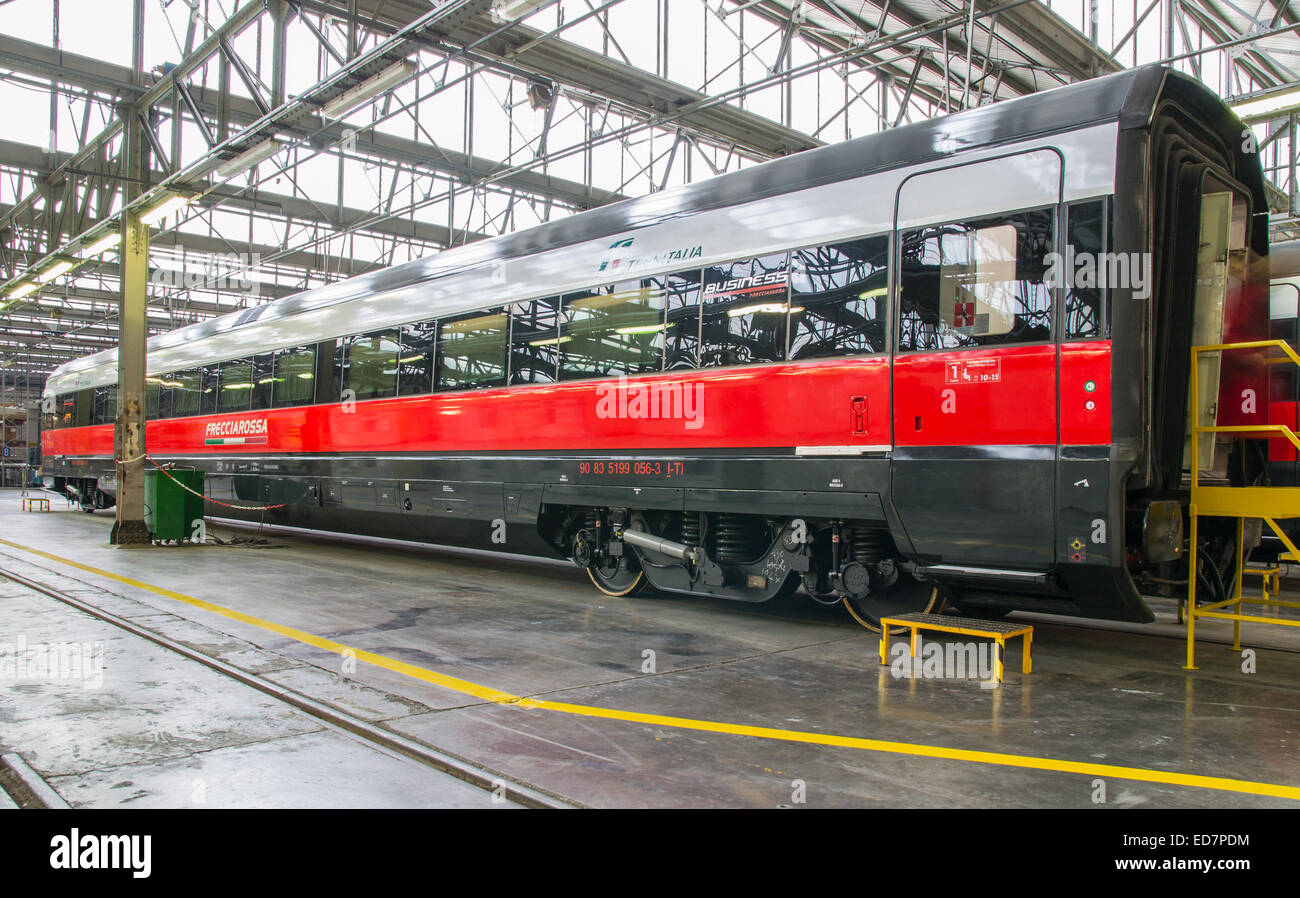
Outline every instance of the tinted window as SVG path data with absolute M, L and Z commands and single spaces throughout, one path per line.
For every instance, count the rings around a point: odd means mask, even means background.
M 76 417 L 76 393 L 69 393 L 58 396 L 56 402 L 58 427 L 71 427 L 75 425 Z
M 504 307 L 489 312 L 472 315 L 440 323 L 436 366 L 437 370 L 436 389 L 441 391 L 504 385 L 508 336 L 508 320 Z
M 557 330 L 559 298 L 544 298 L 511 306 L 511 333 L 510 384 L 517 384 L 554 382 L 556 373 L 558 335 Z
M 792 294 L 790 318 L 791 336 L 789 358 L 793 360 L 884 352 L 888 303 L 888 238 L 883 236 L 797 251 L 793 254 L 791 277 Z
M 658 371 L 662 367 L 665 323 L 665 278 L 646 278 L 598 288 L 565 297 L 561 330 L 561 380 L 634 374 Z
M 241 360 L 224 363 L 221 367 L 217 412 L 226 413 L 249 410 L 253 385 L 251 361 Z
M 937 225 L 905 233 L 902 238 L 900 278 L 900 351 L 958 348 L 1046 341 L 1050 339 L 1051 292 L 1044 277 L 1053 244 L 1052 214 L 1048 209 L 961 223 Z
M 340 349 L 346 346 L 341 379 L 343 388 L 354 391 L 356 400 L 389 397 L 396 395 L 397 384 L 398 334 L 397 330 L 387 330 L 340 340 Z
M 311 404 L 314 397 L 316 370 L 316 351 L 314 346 L 303 347 L 277 351 L 274 356 L 272 401 L 274 408 L 287 407 Z
M 88 426 L 92 424 L 94 409 L 94 391 L 92 387 L 76 392 L 76 416 L 75 425 L 79 427 Z
M 665 369 L 693 368 L 698 365 L 698 355 L 701 311 L 700 306 L 700 288 L 702 271 L 697 269 L 668 276 L 666 300 L 667 312 L 667 323 L 665 337 Z
M 252 386 L 250 407 L 254 410 L 258 410 L 270 408 L 274 381 L 271 354 L 255 356 L 252 363 Z
M 161 396 L 161 378 L 153 377 L 146 377 L 146 420 L 154 420 L 158 418 L 160 412 Z
M 221 366 L 217 364 L 212 364 L 200 369 L 201 390 L 200 397 L 200 414 L 209 415 L 217 412 L 217 400 Z
M 702 324 L 699 364 L 703 367 L 721 366 L 783 360 L 785 356 L 789 277 L 788 254 L 781 254 L 737 261 L 707 268 L 704 273 Z
M 173 374 L 170 379 L 176 382 L 175 394 L 173 398 L 173 415 L 177 417 L 193 416 L 198 414 L 201 406 L 202 384 L 202 369 L 192 369 Z
M 402 327 L 400 331 L 401 346 L 398 362 L 398 387 L 399 395 L 411 395 L 431 393 L 432 386 L 434 349 L 436 334 L 436 322 L 429 321 Z
M 175 417 L 175 401 L 177 389 L 180 385 L 172 373 L 146 378 L 150 385 L 156 384 L 158 388 L 158 400 L 157 417 L 163 419 Z
M 1060 261 L 1061 279 L 1049 278 L 1053 284 L 1060 283 L 1065 287 L 1064 338 L 1099 338 L 1104 335 L 1105 309 L 1105 292 L 1097 287 L 1096 266 L 1107 246 L 1107 221 L 1105 201 L 1099 200 L 1070 206 L 1067 211 L 1067 241 L 1071 251 Z
M 95 388 L 94 399 L 95 406 L 92 420 L 94 424 L 115 424 L 116 413 L 117 391 L 116 385 Z

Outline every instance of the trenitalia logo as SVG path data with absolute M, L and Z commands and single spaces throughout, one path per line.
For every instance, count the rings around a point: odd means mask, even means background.
M 268 425 L 267 418 L 229 421 L 210 422 L 206 425 L 204 445 L 257 445 L 267 443 Z
M 702 245 L 679 249 L 648 256 L 634 256 L 631 250 L 636 238 L 629 238 L 610 245 L 597 272 L 613 272 L 626 273 L 640 269 L 657 267 L 675 262 L 698 258 L 703 255 Z

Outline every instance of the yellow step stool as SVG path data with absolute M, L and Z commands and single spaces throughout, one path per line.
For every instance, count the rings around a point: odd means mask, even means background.
M 1022 623 L 981 620 L 954 616 L 916 612 L 897 616 L 880 618 L 882 631 L 880 650 L 881 664 L 888 664 L 890 631 L 891 627 L 911 630 L 909 651 L 912 658 L 916 656 L 917 636 L 920 630 L 930 630 L 992 639 L 998 647 L 995 662 L 995 679 L 998 684 L 1003 683 L 1006 640 L 1017 637 L 1023 637 L 1022 674 L 1030 674 L 1032 669 L 1031 654 L 1033 627 Z

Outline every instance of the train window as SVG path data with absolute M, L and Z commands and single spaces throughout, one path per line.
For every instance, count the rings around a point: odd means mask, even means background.
M 199 399 L 199 413 L 203 415 L 209 415 L 217 412 L 217 400 L 221 365 L 214 363 L 199 369 L 201 389 Z
M 1279 320 L 1289 320 L 1294 328 L 1300 309 L 1300 288 L 1297 284 L 1286 282 L 1277 282 L 1270 285 L 1270 317 L 1275 322 Z M 1294 344 L 1297 335 L 1293 334 L 1275 339 L 1286 339 Z
M 175 394 L 179 383 L 174 379 L 175 375 L 169 373 L 147 378 L 147 382 L 150 386 L 157 385 L 158 395 L 157 418 L 164 419 L 175 417 L 174 407 L 175 403 Z
M 697 367 L 701 313 L 699 299 L 702 270 L 694 269 L 689 271 L 669 275 L 667 279 L 664 367 L 669 370 Z
M 967 222 L 928 226 L 902 235 L 900 279 L 900 351 L 950 349 L 1047 341 L 1051 339 L 1051 291 L 1045 281 L 1048 254 L 1053 251 L 1053 213 L 1049 210 L 1037 210 Z
M 730 262 L 706 268 L 703 275 L 701 338 L 698 362 L 702 368 L 783 360 L 785 356 L 788 312 L 789 256 L 785 252 L 767 256 Z
M 1063 261 L 1072 265 L 1075 270 L 1061 273 L 1071 275 L 1062 279 L 1064 286 L 1064 339 L 1095 339 L 1105 336 L 1105 291 L 1097 286 L 1095 274 L 1097 264 L 1103 257 L 1107 244 L 1107 216 L 1105 199 L 1073 204 L 1067 208 L 1066 237 L 1070 251 Z
M 329 395 L 336 400 L 341 398 L 344 385 L 346 366 L 346 353 L 348 338 L 340 338 L 330 343 L 333 348 L 331 376 Z M 322 345 L 322 355 L 325 346 Z
M 790 315 L 791 329 L 789 359 L 807 359 L 884 352 L 888 304 L 888 237 L 881 236 L 797 251 L 793 254 L 791 278 L 792 293 Z
M 557 329 L 559 298 L 551 297 L 517 304 L 510 307 L 511 323 L 510 384 L 545 383 L 554 382 L 556 376 L 558 333 Z
M 161 378 L 149 377 L 146 380 L 146 420 L 154 420 L 159 417 L 161 404 Z
M 625 282 L 565 296 L 560 339 L 561 365 L 560 378 L 564 380 L 655 372 L 661 370 L 663 360 L 666 278 L 656 277 Z
M 430 321 L 403 326 L 400 332 L 401 347 L 398 362 L 398 394 L 405 396 L 431 393 L 436 332 L 436 322 Z
M 338 381 L 340 364 L 339 353 L 337 352 L 338 340 L 333 339 L 314 343 L 315 366 L 313 384 L 314 403 L 318 403 L 340 400 L 340 385 Z
M 258 410 L 270 408 L 274 380 L 272 355 L 266 354 L 254 357 L 252 361 L 252 386 L 250 407 L 254 410 Z
M 491 311 L 439 322 L 435 389 L 441 391 L 501 386 L 505 384 L 509 318 L 503 307 Z
M 278 350 L 274 356 L 272 402 L 275 408 L 292 407 L 313 403 L 316 372 L 316 350 L 314 346 Z
M 71 427 L 75 425 L 76 417 L 76 393 L 69 393 L 58 396 L 56 400 L 58 427 Z
M 94 407 L 94 391 L 92 387 L 76 392 L 75 399 L 75 411 L 74 426 L 81 427 L 88 426 L 92 423 Z
M 116 416 L 117 390 L 116 384 L 95 388 L 94 395 L 94 410 L 92 418 L 94 424 L 99 425 L 115 423 Z
M 221 413 L 226 413 L 249 410 L 253 385 L 251 361 L 247 360 L 238 360 L 221 364 L 217 411 Z
M 367 334 L 345 338 L 339 341 L 339 350 L 346 348 L 341 375 L 342 389 L 353 391 L 356 400 L 391 397 L 397 394 L 397 364 L 399 345 L 397 330 L 385 330 Z
M 201 406 L 202 384 L 202 369 L 189 369 L 189 370 L 177 372 L 169 378 L 177 384 L 173 398 L 173 417 L 185 417 L 197 415 Z

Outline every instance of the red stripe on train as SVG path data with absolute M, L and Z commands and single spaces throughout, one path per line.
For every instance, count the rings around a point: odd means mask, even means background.
M 246 453 L 251 437 L 266 436 L 258 451 L 272 453 L 459 451 L 553 451 L 832 446 L 888 446 L 896 441 L 891 429 L 889 359 L 881 357 L 667 373 L 624 380 L 587 381 L 401 398 L 155 421 L 148 423 L 147 444 L 151 455 Z M 1055 346 L 922 355 L 900 360 L 896 391 L 900 406 L 923 402 L 941 416 L 945 389 L 956 392 L 960 410 L 932 440 L 917 441 L 914 430 L 897 438 L 898 445 L 1006 445 L 1055 443 Z M 1063 354 L 1078 358 L 1074 380 L 1092 378 L 1099 407 L 1062 416 L 1072 423 L 1066 443 L 1109 443 L 1109 343 L 1063 347 Z M 112 454 L 112 426 L 52 430 L 42 436 L 46 456 Z M 997 382 L 944 384 L 944 366 L 950 355 L 964 359 L 997 358 L 1000 368 Z M 935 369 L 923 382 L 913 375 Z

